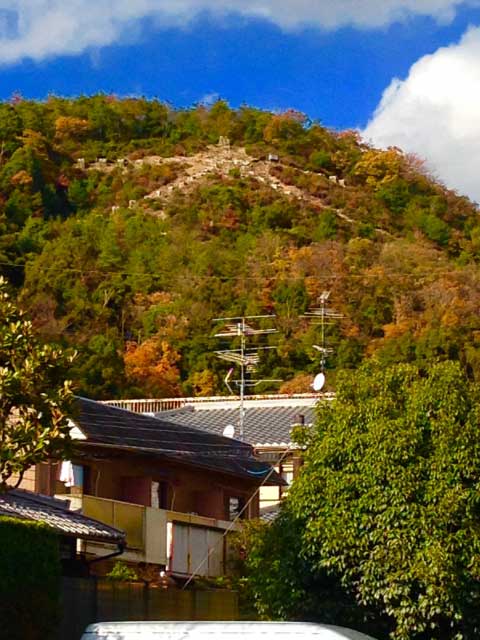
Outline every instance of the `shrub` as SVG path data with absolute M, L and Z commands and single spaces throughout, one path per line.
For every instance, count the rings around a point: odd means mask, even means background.
M 1 637 L 11 640 L 47 640 L 54 637 L 59 618 L 60 563 L 58 537 L 46 524 L 0 517 L 0 613 Z
M 112 581 L 126 582 L 139 580 L 135 571 L 124 563 L 119 561 L 117 561 L 111 571 L 107 574 L 107 578 Z

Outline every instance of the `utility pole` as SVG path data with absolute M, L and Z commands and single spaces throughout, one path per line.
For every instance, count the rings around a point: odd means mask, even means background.
M 256 316 L 245 316 L 216 318 L 212 321 L 223 323 L 223 328 L 213 336 L 219 338 L 239 339 L 240 348 L 215 351 L 216 356 L 221 359 L 235 364 L 240 367 L 240 379 L 234 381 L 239 388 L 240 403 L 239 424 L 240 440 L 244 439 L 245 408 L 244 410 L 245 391 L 247 387 L 253 387 L 263 382 L 271 382 L 275 380 L 246 380 L 246 373 L 254 371 L 260 358 L 258 351 L 276 349 L 276 346 L 259 346 L 247 349 L 247 338 L 255 336 L 261 336 L 273 334 L 279 332 L 274 328 L 256 328 L 252 323 L 265 319 L 274 319 L 275 315 L 258 315 Z M 227 375 L 225 381 L 226 385 L 230 390 L 228 380 L 231 370 Z

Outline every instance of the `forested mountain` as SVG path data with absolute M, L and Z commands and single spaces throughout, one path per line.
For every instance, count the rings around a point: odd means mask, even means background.
M 283 391 L 306 390 L 318 365 L 318 327 L 302 317 L 325 289 L 331 291 L 330 303 L 343 317 L 327 329 L 333 353 L 328 362 L 332 387 L 337 368 L 354 368 L 364 359 L 374 356 L 382 363 L 458 358 L 473 378 L 480 378 L 480 227 L 476 205 L 452 192 L 430 177 L 419 160 L 394 149 L 379 151 L 363 143 L 355 132 L 335 133 L 295 112 L 269 113 L 245 106 L 234 111 L 223 102 L 180 111 L 160 102 L 101 95 L 70 100 L 54 97 L 36 103 L 17 96 L 0 106 L 0 271 L 8 278 L 41 337 L 75 347 L 79 353 L 72 373 L 80 392 L 94 398 L 226 393 L 222 380 L 227 369 L 212 351 L 225 345 L 213 338 L 212 317 L 246 314 L 276 314 L 279 333 L 269 339 L 278 349 L 263 352 L 256 376 L 283 379 Z M 277 385 L 256 388 L 256 392 L 277 389 Z

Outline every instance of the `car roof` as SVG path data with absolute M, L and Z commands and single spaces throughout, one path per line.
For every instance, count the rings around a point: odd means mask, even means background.
M 161 635 L 169 640 L 192 637 L 221 638 L 228 636 L 243 636 L 253 638 L 260 637 L 266 640 L 270 636 L 286 635 L 301 638 L 315 637 L 319 640 L 375 640 L 358 631 L 337 626 L 323 625 L 315 623 L 297 622 L 113 622 L 92 624 L 87 629 L 82 639 L 114 637 L 119 640 L 134 638 L 141 635 L 145 640 Z

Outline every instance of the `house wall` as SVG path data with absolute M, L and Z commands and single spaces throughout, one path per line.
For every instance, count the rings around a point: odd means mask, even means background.
M 285 448 L 257 448 L 256 453 L 260 458 L 272 464 L 277 472 L 284 480 L 290 484 L 297 475 L 300 467 L 299 465 L 300 459 L 297 454 L 292 452 L 287 454 Z M 273 506 L 279 503 L 288 492 L 290 486 L 264 486 L 260 488 L 259 499 L 259 505 L 260 509 Z
M 157 506 L 179 512 L 196 514 L 220 520 L 229 518 L 229 498 L 237 497 L 247 502 L 255 491 L 257 486 L 242 478 L 236 478 L 203 469 L 188 469 L 171 463 L 155 461 L 147 461 L 135 458 L 119 460 L 88 460 L 77 458 L 73 462 L 88 468 L 85 477 L 84 487 L 72 487 L 68 489 L 58 481 L 59 463 L 40 464 L 27 470 L 19 488 L 49 495 L 84 494 L 148 506 Z M 260 507 L 278 503 L 284 490 L 277 486 L 262 487 L 250 504 L 245 514 L 246 519 L 258 517 Z M 166 504 L 154 504 L 152 500 L 152 482 L 163 483 Z M 11 484 L 15 483 L 18 478 L 12 477 Z
M 35 467 L 31 467 L 25 472 L 21 482 L 18 487 L 18 488 L 31 491 L 33 492 L 36 491 L 36 476 Z M 18 481 L 19 475 L 15 474 L 9 479 L 8 484 L 11 486 L 15 486 Z
M 127 459 L 97 460 L 76 459 L 75 463 L 82 464 L 86 467 L 84 493 L 94 496 L 149 506 L 159 506 L 176 512 L 191 513 L 221 520 L 228 519 L 229 497 L 237 497 L 244 502 L 248 501 L 256 489 L 257 485 L 242 478 L 237 478 L 200 468 L 190 468 L 168 462 L 137 458 Z M 257 517 L 259 512 L 258 493 L 249 506 L 246 516 L 250 518 Z M 154 504 L 151 491 L 158 486 L 158 491 L 163 490 L 163 496 L 168 504 Z M 64 493 L 57 485 L 56 493 Z

